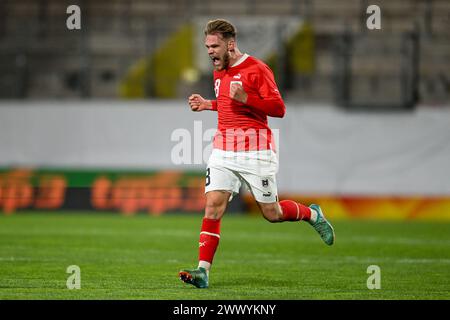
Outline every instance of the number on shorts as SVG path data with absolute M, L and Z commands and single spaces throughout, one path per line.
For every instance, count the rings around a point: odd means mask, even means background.
M 211 182 L 210 177 L 210 168 L 207 168 L 206 173 L 206 182 L 205 186 L 208 186 L 210 183 Z

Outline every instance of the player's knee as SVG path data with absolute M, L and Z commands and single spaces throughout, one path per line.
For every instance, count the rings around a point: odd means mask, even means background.
M 225 207 L 220 205 L 214 204 L 207 204 L 205 207 L 205 217 L 211 219 L 220 219 L 223 215 L 225 211 Z
M 222 199 L 214 198 L 207 198 L 206 204 L 205 207 L 205 217 L 211 219 L 220 219 L 223 215 L 225 211 L 227 203 L 227 202 Z

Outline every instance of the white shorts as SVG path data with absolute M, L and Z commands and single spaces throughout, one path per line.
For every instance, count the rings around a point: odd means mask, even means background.
M 241 152 L 226 151 L 214 148 L 209 159 L 206 176 L 205 192 L 222 190 L 231 192 L 230 202 L 234 194 L 238 193 L 243 181 L 257 201 L 263 203 L 272 203 L 278 201 L 277 187 L 276 182 L 276 174 L 278 171 L 278 158 L 274 151 L 268 150 Z

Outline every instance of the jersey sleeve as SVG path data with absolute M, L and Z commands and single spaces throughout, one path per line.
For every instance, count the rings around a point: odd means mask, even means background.
M 211 109 L 208 109 L 212 111 L 217 111 L 217 100 L 210 100 L 210 101 L 212 105 Z
M 256 87 L 258 93 L 248 93 L 246 105 L 250 107 L 255 108 L 262 111 L 269 116 L 274 117 L 279 117 L 281 118 L 285 115 L 286 109 L 285 105 L 277 86 L 272 72 L 267 66 L 261 66 L 258 70 L 254 77 L 254 84 Z

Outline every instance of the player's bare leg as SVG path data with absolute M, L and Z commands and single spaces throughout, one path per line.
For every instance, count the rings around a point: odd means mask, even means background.
M 270 222 L 274 223 L 277 222 L 284 222 L 283 217 L 282 210 L 278 202 L 269 203 L 265 203 L 257 202 L 258 205 L 264 218 Z
M 290 200 L 283 200 L 279 202 L 265 203 L 257 202 L 265 219 L 271 222 L 296 221 L 303 220 L 308 221 L 311 225 L 319 234 L 322 239 L 327 245 L 331 245 L 334 243 L 335 235 L 333 227 L 326 219 L 319 205 L 313 204 L 308 207 Z
M 205 213 L 202 224 L 199 243 L 199 264 L 197 269 L 186 270 L 182 270 L 179 272 L 179 276 L 182 281 L 193 285 L 199 288 L 207 288 L 209 284 L 209 273 L 215 252 L 218 246 L 220 237 L 220 225 L 221 219 L 226 209 L 231 193 L 227 191 L 211 191 L 206 193 L 206 198 Z

